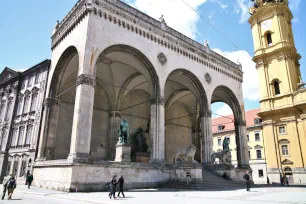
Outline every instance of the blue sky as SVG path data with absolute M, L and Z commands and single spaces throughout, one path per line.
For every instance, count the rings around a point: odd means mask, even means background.
M 259 107 L 258 98 L 259 100 L 257 74 L 251 59 L 253 55 L 253 44 L 250 26 L 247 22 L 248 16 L 248 7 L 251 0 L 185 0 L 188 4 L 194 8 L 202 15 L 204 19 L 201 18 L 180 0 L 124 0 L 128 3 L 157 19 L 163 14 L 167 24 L 201 43 L 208 39 L 210 47 L 234 61 L 238 59 L 242 63 L 245 78 L 243 83 L 244 88 L 245 106 L 247 110 Z M 0 71 L 6 67 L 21 69 L 29 68 L 43 60 L 51 57 L 50 40 L 52 31 L 55 24 L 56 20 L 61 20 L 70 10 L 78 0 L 22 0 L 18 1 L 1 1 L 0 16 Z M 289 0 L 291 9 L 294 16 L 293 27 L 296 46 L 300 54 L 305 57 L 300 60 L 303 79 L 306 79 L 306 72 L 305 68 L 306 64 L 306 27 L 302 23 L 306 16 L 303 12 L 306 8 L 306 2 L 301 0 Z M 213 112 L 221 114 L 225 114 L 230 113 L 230 109 L 222 104 L 214 104 L 213 108 Z M 206 21 L 209 22 L 217 28 L 238 47 L 238 49 L 229 42 L 210 26 Z

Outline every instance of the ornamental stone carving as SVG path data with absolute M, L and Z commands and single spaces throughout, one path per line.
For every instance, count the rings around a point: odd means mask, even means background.
M 211 77 L 208 72 L 207 74 L 206 72 L 205 77 L 206 82 L 210 84 L 212 79 L 211 78 Z
M 89 86 L 95 87 L 96 83 L 96 79 L 93 76 L 89 75 L 83 74 L 81 75 L 80 75 L 77 77 L 76 84 L 78 86 L 82 84 L 91 85 Z
M 43 103 L 44 106 L 49 107 L 53 105 L 58 106 L 60 105 L 60 100 L 55 98 L 46 98 Z
M 166 55 L 165 57 L 164 53 L 159 53 L 157 57 L 159 61 L 162 65 L 166 64 L 167 60 Z

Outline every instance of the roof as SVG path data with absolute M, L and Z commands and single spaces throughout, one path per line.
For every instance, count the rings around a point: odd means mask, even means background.
M 212 132 L 214 133 L 219 132 L 218 130 L 218 126 L 221 125 L 223 125 L 224 126 L 223 131 L 227 131 L 235 129 L 234 128 L 234 116 L 232 115 L 228 115 L 224 117 L 219 117 L 212 119 Z M 250 127 L 255 125 L 254 123 L 254 119 L 257 118 L 261 118 L 257 115 L 260 111 L 259 107 L 258 109 L 256 109 L 250 110 L 245 112 L 246 124 L 247 127 Z M 232 119 L 232 120 L 230 119 L 231 117 Z

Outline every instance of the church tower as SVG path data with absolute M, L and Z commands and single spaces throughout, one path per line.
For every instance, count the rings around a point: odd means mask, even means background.
M 293 16 L 288 6 L 289 4 L 288 0 L 253 0 L 254 4 L 250 9 L 251 16 L 249 20 L 252 31 L 254 46 L 254 56 L 253 60 L 256 64 L 256 68 L 259 76 L 260 98 L 260 115 L 263 121 L 263 133 L 262 138 L 264 139 L 266 156 L 268 167 L 268 176 L 271 182 L 280 182 L 280 173 L 289 176 L 291 183 L 300 184 L 306 184 L 306 173 L 305 169 L 306 155 L 306 90 L 301 77 L 299 59 L 301 58 L 296 49 L 292 29 L 292 22 Z

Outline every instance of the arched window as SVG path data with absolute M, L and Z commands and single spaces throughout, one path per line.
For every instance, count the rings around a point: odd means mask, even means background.
M 30 143 L 32 131 L 33 126 L 31 125 L 30 124 L 27 128 L 26 136 L 25 143 L 26 145 L 30 145 Z
M 267 45 L 270 46 L 272 45 L 272 37 L 271 33 L 267 33 L 266 35 Z
M 280 93 L 279 81 L 275 80 L 273 84 L 274 87 L 275 95 L 281 94 Z
M 36 110 L 36 107 L 38 95 L 37 93 L 34 93 L 32 97 L 31 110 L 31 112 Z

